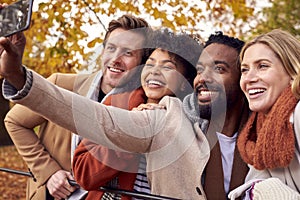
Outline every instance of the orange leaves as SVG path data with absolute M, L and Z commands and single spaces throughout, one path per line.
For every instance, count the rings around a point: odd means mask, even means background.
M 26 192 L 26 185 L 27 177 L 19 175 L 17 175 L 5 172 L 0 172 L 0 199 L 19 200 L 25 200 Z M 0 167 L 13 169 L 16 170 L 27 171 L 27 167 L 24 161 L 23 161 L 21 157 L 16 150 L 14 146 L 3 146 L 5 147 L 0 147 Z

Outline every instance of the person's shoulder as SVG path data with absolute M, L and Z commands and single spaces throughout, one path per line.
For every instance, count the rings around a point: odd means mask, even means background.
M 52 74 L 46 79 L 55 84 L 57 84 L 61 82 L 65 82 L 71 79 L 74 79 L 77 75 L 78 77 L 78 74 L 72 73 L 54 73 Z
M 96 73 L 90 74 L 85 74 L 67 73 L 54 73 L 46 79 L 50 80 L 49 81 L 65 89 L 69 90 L 73 90 L 75 84 L 80 85 L 90 80 L 93 80 L 96 75 Z

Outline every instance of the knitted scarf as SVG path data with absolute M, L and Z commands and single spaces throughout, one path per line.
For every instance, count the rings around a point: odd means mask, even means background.
M 184 112 L 188 118 L 192 123 L 194 123 L 198 122 L 201 130 L 204 132 L 202 133 L 206 133 L 207 129 L 208 129 L 209 121 L 205 119 L 200 118 L 200 114 L 199 107 L 196 97 L 196 95 L 197 94 L 193 93 L 188 95 L 183 99 L 183 108 Z
M 288 166 L 294 156 L 295 148 L 295 139 L 293 127 L 289 120 L 291 115 L 293 112 L 297 103 L 297 100 L 293 94 L 290 87 L 287 87 L 281 94 L 267 115 L 261 113 L 253 112 L 239 136 L 237 146 L 244 161 L 252 165 L 259 170 L 277 168 Z

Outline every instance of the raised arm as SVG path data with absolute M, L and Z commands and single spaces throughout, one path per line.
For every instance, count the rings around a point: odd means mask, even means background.
M 71 169 L 70 150 L 71 136 L 71 132 L 47 120 L 24 106 L 16 104 L 8 113 L 4 121 L 9 134 L 13 141 L 19 153 L 20 154 L 37 181 L 39 187 L 46 185 L 51 195 L 54 196 L 58 193 L 68 195 L 69 193 L 63 187 L 69 187 L 68 182 L 65 186 L 64 180 L 67 178 L 74 179 L 71 175 L 70 171 Z M 62 75 L 54 74 L 47 79 L 69 90 L 73 90 L 73 82 L 75 75 Z M 70 190 L 72 191 L 77 188 L 74 187 Z M 58 197 L 63 198 L 66 196 L 55 196 Z M 34 132 L 37 127 L 38 133 Z M 32 190 L 33 193 L 36 190 Z
M 15 88 L 19 90 L 22 89 L 25 83 L 25 74 L 23 70 L 22 63 L 22 59 L 26 42 L 26 38 L 22 32 L 13 35 L 7 38 L 3 37 L 0 38 L 0 57 L 1 55 L 0 64 L 0 76 L 4 77 L 7 81 L 11 83 Z

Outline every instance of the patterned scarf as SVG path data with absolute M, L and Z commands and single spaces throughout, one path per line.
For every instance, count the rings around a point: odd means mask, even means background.
M 245 126 L 239 136 L 237 146 L 244 161 L 252 165 L 258 170 L 269 169 L 288 166 L 294 156 L 295 148 L 295 137 L 293 127 L 289 120 L 291 115 L 293 112 L 297 103 L 297 100 L 291 91 L 291 87 L 287 87 L 282 93 L 272 107 L 269 113 L 266 115 L 256 112 L 252 113 Z

